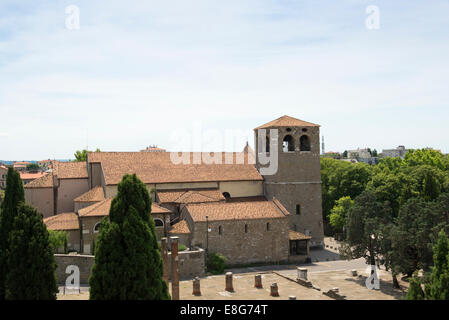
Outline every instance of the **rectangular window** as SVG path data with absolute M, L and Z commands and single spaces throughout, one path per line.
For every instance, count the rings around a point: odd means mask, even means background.
M 269 231 L 270 231 L 270 225 L 268 222 L 266 225 L 266 230 Z
M 301 208 L 300 204 L 297 204 L 296 207 L 296 213 L 298 216 L 301 212 Z
M 245 233 L 249 232 L 248 231 L 248 226 L 249 225 L 245 224 Z

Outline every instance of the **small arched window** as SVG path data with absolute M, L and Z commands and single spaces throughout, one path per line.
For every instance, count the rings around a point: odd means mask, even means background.
M 266 230 L 269 231 L 270 231 L 270 223 L 266 223 Z
M 291 135 L 286 135 L 283 140 L 283 152 L 294 151 L 295 151 L 294 139 L 293 138 Z
M 226 192 L 223 192 L 222 194 L 226 200 L 229 200 L 231 197 L 230 193 Z
M 222 228 L 220 225 L 218 228 L 218 234 L 221 235 L 222 235 Z
M 95 233 L 98 233 L 100 228 L 101 222 L 97 222 L 99 223 L 96 223 L 93 229 L 94 234 Z
M 245 224 L 245 228 L 244 229 L 246 234 L 248 231 L 248 226 L 249 225 Z
M 154 220 L 156 228 L 157 227 L 163 227 L 164 225 L 163 221 L 161 219 L 155 218 Z
M 311 149 L 310 144 L 310 140 L 308 136 L 306 135 L 304 135 L 300 137 L 300 151 L 310 151 Z

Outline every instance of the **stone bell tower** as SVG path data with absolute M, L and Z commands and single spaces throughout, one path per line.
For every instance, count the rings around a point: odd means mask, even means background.
M 312 237 L 310 245 L 315 246 L 323 245 L 322 195 L 321 190 L 320 159 L 320 142 L 319 125 L 307 122 L 288 116 L 283 116 L 275 120 L 254 129 L 255 137 L 256 166 L 264 178 L 264 194 L 269 200 L 274 197 L 280 201 L 290 213 L 290 229 L 303 233 Z M 264 159 L 273 158 L 277 156 L 277 170 L 264 170 L 270 165 L 264 164 Z M 260 130 L 266 130 L 266 137 L 259 136 L 264 132 Z

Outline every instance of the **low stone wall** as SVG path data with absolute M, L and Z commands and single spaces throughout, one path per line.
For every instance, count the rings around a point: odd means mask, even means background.
M 79 267 L 80 273 L 80 284 L 84 285 L 88 284 L 88 280 L 90 276 L 95 257 L 90 255 L 81 255 L 55 254 L 55 260 L 57 265 L 56 274 L 58 284 L 65 284 L 66 279 L 71 274 L 66 274 L 66 268 L 70 265 L 75 265 Z M 187 279 L 191 279 L 197 276 L 201 277 L 205 275 L 205 253 L 203 249 L 199 249 L 194 251 L 183 251 L 178 254 L 179 277 L 183 280 Z M 171 255 L 170 251 L 168 255 L 169 265 L 169 274 L 171 274 Z
M 55 259 L 57 266 L 56 272 L 57 282 L 60 284 L 65 284 L 66 279 L 70 274 L 65 273 L 67 266 L 72 265 L 77 265 L 80 271 L 80 284 L 88 284 L 88 280 L 90 276 L 92 267 L 94 262 L 94 256 L 88 255 L 79 255 L 55 254 Z
M 205 249 L 198 249 L 193 251 L 182 251 L 178 253 L 178 257 L 179 277 L 181 280 L 192 279 L 195 277 L 201 277 L 205 276 Z M 168 253 L 169 279 L 171 274 L 171 251 Z

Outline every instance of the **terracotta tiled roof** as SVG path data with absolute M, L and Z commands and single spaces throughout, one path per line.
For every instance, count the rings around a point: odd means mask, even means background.
M 42 172 L 37 172 L 33 173 L 25 172 L 20 172 L 20 178 L 23 180 L 27 180 L 36 179 L 41 177 L 47 174 L 48 173 Z
M 241 202 L 258 201 L 268 201 L 266 197 L 264 196 L 250 196 L 246 197 L 231 197 L 231 198 L 226 201 L 228 202 Z
M 225 199 L 219 189 L 197 189 L 195 190 L 162 190 L 157 192 L 158 198 L 161 203 L 181 203 L 185 204 L 190 203 L 198 203 L 209 202 L 224 201 Z
M 49 173 L 45 175 L 30 182 L 23 187 L 25 188 L 52 188 L 53 186 L 53 174 L 51 173 Z
M 262 129 L 274 127 L 303 127 L 320 126 L 317 124 L 311 123 L 285 115 L 284 116 L 269 122 L 254 129 Z
M 112 198 L 108 198 L 100 202 L 79 210 L 78 213 L 80 217 L 93 216 L 105 216 L 109 215 L 110 208 L 111 206 Z M 157 203 L 152 203 L 152 207 L 151 212 L 153 214 L 169 214 L 172 212 L 171 211 L 156 204 Z
M 87 170 L 87 166 L 86 162 L 65 162 L 55 161 L 53 165 L 54 165 L 53 172 L 59 179 L 70 179 L 87 178 L 88 176 Z
M 168 209 L 163 207 L 155 203 L 152 203 L 151 212 L 153 214 L 168 214 L 173 213 Z
M 79 228 L 78 215 L 77 217 L 76 213 L 71 212 L 69 213 L 62 213 L 49 217 L 48 217 L 43 220 L 46 225 L 48 230 L 78 230 Z
M 221 202 L 198 204 L 191 204 L 186 206 L 186 210 L 190 213 L 192 219 L 196 222 L 206 221 L 206 215 L 209 221 L 234 220 L 260 219 L 277 218 L 284 218 L 289 214 L 283 211 L 272 201 L 251 201 L 249 202 Z
M 182 220 L 174 224 L 169 232 L 169 234 L 190 234 L 190 230 L 189 230 L 187 222 L 184 220 Z
M 87 154 L 89 163 L 101 163 L 107 185 L 115 185 L 120 182 L 124 174 L 131 174 L 135 173 L 144 183 L 170 183 L 193 182 L 228 181 L 246 181 L 263 180 L 262 176 L 258 172 L 254 165 L 253 156 L 247 153 L 226 153 L 231 159 L 233 164 L 225 164 L 226 158 L 225 152 L 222 155 L 222 164 L 208 164 L 201 160 L 200 153 L 190 153 L 190 164 L 177 164 L 172 162 L 171 157 L 171 152 L 92 152 Z M 236 154 L 243 156 L 243 164 L 236 164 Z M 200 159 L 199 164 L 194 164 L 195 160 Z
M 292 240 L 309 240 L 312 238 L 309 236 L 307 236 L 302 233 L 296 231 L 290 230 L 289 231 L 289 239 Z
M 112 198 L 109 198 L 94 204 L 90 206 L 83 208 L 78 211 L 78 213 L 80 217 L 93 216 L 105 216 L 109 215 L 110 208 L 112 200 Z
M 75 202 L 97 202 L 101 201 L 105 199 L 104 194 L 103 188 L 100 186 L 91 189 L 85 193 L 74 199 Z

